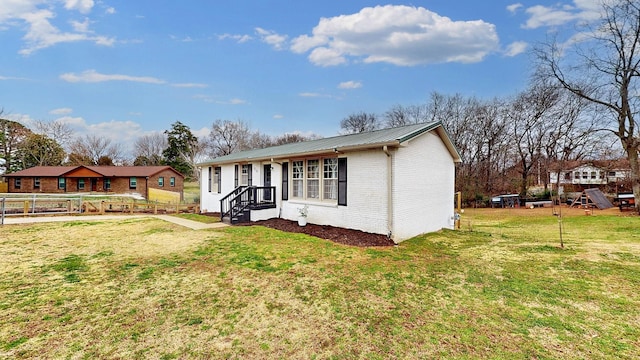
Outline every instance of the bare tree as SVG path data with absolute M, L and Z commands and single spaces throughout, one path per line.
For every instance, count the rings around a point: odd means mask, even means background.
M 374 113 L 361 112 L 352 114 L 341 120 L 340 126 L 343 133 L 348 134 L 353 134 L 373 131 L 380 128 L 379 121 L 377 117 Z
M 285 134 L 278 136 L 273 139 L 273 145 L 281 145 L 291 143 L 301 142 L 311 140 L 322 138 L 318 135 L 314 135 L 306 136 L 299 133 L 285 133 Z
M 93 135 L 84 135 L 86 136 L 77 138 L 70 143 L 69 148 L 69 163 L 73 165 L 97 165 L 106 161 L 105 157 L 110 158 L 113 163 L 121 162 L 123 159 L 120 148 L 116 144 L 112 144 L 109 139 Z
M 72 139 L 74 132 L 72 128 L 66 123 L 62 121 L 58 120 L 50 121 L 45 121 L 39 120 L 34 123 L 34 128 L 36 133 L 44 135 L 51 139 L 55 141 L 63 147 L 67 146 Z
M 249 148 L 250 136 L 251 136 L 250 131 L 246 123 L 239 121 L 234 122 L 229 120 L 222 120 L 218 119 L 213 123 L 209 138 L 209 152 L 212 157 L 217 157 L 227 155 L 237 151 L 245 150 Z
M 410 106 L 395 105 L 384 114 L 384 125 L 388 128 L 396 127 L 425 122 L 430 121 L 428 116 L 429 110 L 427 104 L 419 104 L 417 105 L 408 105 Z
M 152 133 L 137 138 L 134 144 L 134 165 L 139 166 L 150 166 L 161 165 L 163 161 L 163 151 L 167 146 L 167 138 L 165 134 L 161 133 Z
M 511 124 L 511 134 L 514 140 L 516 158 L 519 172 L 521 176 L 519 190 L 521 196 L 526 196 L 529 185 L 529 178 L 533 169 L 543 158 L 543 144 L 546 134 L 550 130 L 553 120 L 553 111 L 560 101 L 559 88 L 544 82 L 533 82 L 528 89 L 522 92 L 513 100 L 508 113 Z
M 639 162 L 640 140 L 639 126 L 636 116 L 640 110 L 640 99 L 637 95 L 640 89 L 638 83 L 640 75 L 640 5 L 637 0 L 613 0 L 601 2 L 601 16 L 596 24 L 588 26 L 580 37 L 580 41 L 569 42 L 564 48 L 554 40 L 536 49 L 536 55 L 544 71 L 540 74 L 556 80 L 563 88 L 588 101 L 596 107 L 605 111 L 610 115 L 610 121 L 604 127 L 616 135 L 625 151 L 630 164 L 630 175 L 636 206 L 636 211 L 640 214 L 640 166 Z

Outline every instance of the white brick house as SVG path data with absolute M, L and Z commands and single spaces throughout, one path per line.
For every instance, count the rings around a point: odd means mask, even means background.
M 260 220 L 278 217 L 297 221 L 300 207 L 308 206 L 308 223 L 347 228 L 388 235 L 396 242 L 424 233 L 453 227 L 455 166 L 461 159 L 441 123 L 435 122 L 309 141 L 235 153 L 198 164 L 201 170 L 201 208 L 203 212 L 219 212 L 236 220 Z

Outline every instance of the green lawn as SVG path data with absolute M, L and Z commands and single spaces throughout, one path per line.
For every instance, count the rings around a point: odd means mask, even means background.
M 618 217 L 614 212 L 585 216 L 578 213 L 563 218 L 565 249 L 558 248 L 558 220 L 549 210 L 469 210 L 463 216 L 462 229 L 418 237 L 393 248 L 352 248 L 299 234 L 289 234 L 261 227 L 232 227 L 221 230 L 193 231 L 155 219 L 3 226 L 0 235 L 0 358 L 175 358 L 416 359 L 435 358 L 458 359 L 490 358 L 495 359 L 630 359 L 640 357 L 640 217 Z

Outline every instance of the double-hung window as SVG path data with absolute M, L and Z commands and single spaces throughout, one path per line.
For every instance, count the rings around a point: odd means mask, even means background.
M 304 198 L 304 161 L 292 161 L 292 197 L 297 198 Z
M 213 173 L 213 181 L 212 185 L 214 194 L 215 193 L 220 193 L 221 191 L 221 167 L 215 167 Z
M 338 186 L 338 158 L 330 158 L 328 159 L 324 159 L 323 164 L 323 200 L 337 200 Z
M 137 178 L 135 177 L 130 177 L 130 182 L 129 180 L 130 184 L 129 185 L 130 189 L 136 189 L 137 185 Z
M 338 201 L 338 158 L 322 158 L 320 159 L 312 159 L 291 161 L 291 196 L 295 198 L 312 200 L 333 201 Z
M 14 185 L 15 189 L 19 189 L 21 188 L 21 184 L 22 180 L 20 177 L 16 177 L 14 180 Z
M 159 187 L 163 187 L 164 185 L 164 177 L 159 177 L 158 180 L 158 185 Z
M 320 179 L 320 174 L 319 159 L 314 159 L 312 160 L 307 160 L 307 199 L 320 199 L 320 185 L 319 187 Z
M 66 189 L 66 179 L 62 177 L 59 177 L 58 180 L 58 188 L 62 190 L 65 189 Z
M 170 187 L 175 187 L 175 177 L 170 177 Z
M 34 180 L 34 189 L 39 189 L 41 184 L 41 182 L 40 177 L 35 177 Z

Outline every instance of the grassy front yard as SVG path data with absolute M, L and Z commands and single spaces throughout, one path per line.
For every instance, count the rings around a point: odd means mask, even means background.
M 640 358 L 640 218 L 597 212 L 592 217 L 575 212 L 564 218 L 565 250 L 558 247 L 558 222 L 548 209 L 466 211 L 460 231 L 446 231 L 413 239 L 393 248 L 352 248 L 297 234 L 289 234 L 261 227 L 233 227 L 222 230 L 193 231 L 158 220 L 131 219 L 93 223 L 81 221 L 63 224 L 5 225 L 0 231 L 0 358 L 318 358 L 418 359 L 425 358 L 467 359 L 472 358 L 536 359 L 551 358 Z

